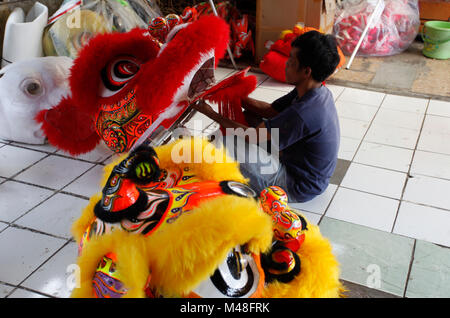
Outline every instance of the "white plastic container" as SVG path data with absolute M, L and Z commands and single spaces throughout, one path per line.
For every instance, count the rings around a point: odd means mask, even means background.
M 27 14 L 26 17 L 22 8 L 19 7 L 15 8 L 8 18 L 5 28 L 2 57 L 2 67 L 14 62 L 23 60 L 34 57 L 39 57 L 43 56 L 42 41 L 43 32 L 48 20 L 48 7 L 38 2 L 37 1 Z

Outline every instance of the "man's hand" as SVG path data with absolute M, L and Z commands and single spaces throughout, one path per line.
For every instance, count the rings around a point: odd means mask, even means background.
M 202 113 L 221 125 L 221 127 L 225 128 L 234 128 L 232 129 L 240 128 L 246 131 L 249 127 L 241 124 L 229 119 L 222 116 L 218 113 L 208 104 L 204 100 L 200 100 L 193 104 L 192 108 Z M 267 139 L 261 139 L 261 134 L 259 134 L 259 129 L 266 129 L 265 123 L 261 123 L 256 129 L 258 130 L 258 141 L 249 141 L 247 134 L 245 138 L 247 142 L 259 142 L 267 140 L 270 140 L 270 133 L 267 133 Z M 254 129 L 256 128 L 251 128 Z
M 264 118 L 272 118 L 279 114 L 278 113 L 274 108 L 272 108 L 271 104 L 266 102 L 257 100 L 249 97 L 246 97 L 242 99 L 242 107 L 247 110 L 252 112 Z
M 200 100 L 198 101 L 192 105 L 193 108 L 198 111 L 208 116 L 214 113 L 216 113 L 214 109 L 208 104 L 203 100 Z

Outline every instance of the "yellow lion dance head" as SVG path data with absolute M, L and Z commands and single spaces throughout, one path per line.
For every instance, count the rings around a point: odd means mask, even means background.
M 102 192 L 92 197 L 89 204 L 72 228 L 79 247 L 78 265 L 81 269 L 81 286 L 72 291 L 72 297 L 273 297 L 339 297 L 343 289 L 339 279 L 339 269 L 330 244 L 321 234 L 318 227 L 308 223 L 305 217 L 289 209 L 285 195 L 279 187 L 266 188 L 259 196 L 250 188 L 239 170 L 239 164 L 228 157 L 225 150 L 216 148 L 205 139 L 181 139 L 155 149 L 143 146 L 105 168 L 104 188 Z M 183 158 L 189 160 L 173 160 Z

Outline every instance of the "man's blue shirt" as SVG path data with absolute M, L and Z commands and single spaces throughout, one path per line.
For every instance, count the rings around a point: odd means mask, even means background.
M 280 162 L 285 165 L 288 173 L 288 183 L 290 195 L 294 195 L 293 201 L 305 202 L 322 193 L 327 187 L 336 166 L 340 140 L 340 131 L 339 122 L 332 94 L 324 85 L 309 91 L 299 99 L 296 89 L 272 103 L 272 107 L 280 114 L 264 122 L 269 131 L 275 128 L 279 128 L 279 139 L 278 146 L 280 153 Z M 276 150 L 272 147 L 272 152 Z

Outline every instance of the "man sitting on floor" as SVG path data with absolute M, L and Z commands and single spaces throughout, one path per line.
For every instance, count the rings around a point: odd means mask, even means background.
M 293 41 L 289 59 L 286 64 L 286 82 L 296 86 L 291 92 L 271 104 L 249 98 L 243 101 L 243 108 L 255 118 L 260 115 L 263 119 L 256 127 L 257 140 L 246 139 L 246 143 L 229 143 L 229 138 L 235 138 L 227 135 L 224 143 L 228 151 L 233 150 L 234 157 L 239 161 L 242 174 L 250 180 L 250 184 L 258 193 L 268 186 L 275 185 L 284 189 L 292 202 L 306 202 L 323 192 L 327 187 L 336 166 L 340 139 L 340 131 L 338 118 L 332 94 L 322 83 L 335 71 L 340 59 L 338 53 L 335 38 L 331 35 L 324 35 L 314 30 L 300 36 Z M 209 105 L 202 101 L 193 107 L 220 124 L 224 128 L 242 128 L 246 132 L 254 128 L 244 126 L 220 115 Z M 269 140 L 271 145 L 271 155 L 261 149 L 262 143 Z M 247 155 L 259 153 L 258 162 L 248 162 Z M 266 130 L 267 140 L 263 140 L 261 130 Z M 230 150 L 230 145 L 235 148 Z

